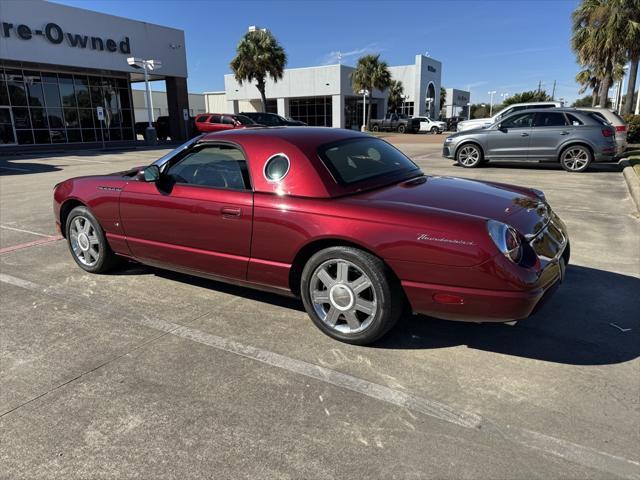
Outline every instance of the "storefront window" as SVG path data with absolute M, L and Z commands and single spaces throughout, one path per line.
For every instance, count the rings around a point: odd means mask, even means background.
M 105 141 L 134 139 L 130 90 L 126 79 L 100 76 L 82 75 L 0 68 L 0 104 L 5 106 L 0 124 L 0 144 L 37 144 L 76 142 L 100 142 L 103 135 Z M 105 121 L 101 123 L 97 121 L 96 107 L 103 107 L 105 114 Z
M 310 126 L 332 126 L 332 100 L 330 96 L 325 96 L 321 97 L 299 98 L 292 98 L 289 103 L 290 118 L 304 122 Z

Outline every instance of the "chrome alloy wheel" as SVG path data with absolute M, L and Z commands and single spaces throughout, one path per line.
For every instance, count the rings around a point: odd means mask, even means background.
M 464 166 L 473 166 L 477 164 L 480 160 L 480 152 L 477 147 L 470 145 L 466 145 L 468 146 L 463 146 L 458 155 L 458 161 Z
M 578 147 L 568 149 L 563 153 L 562 160 L 567 169 L 574 171 L 579 171 L 583 169 L 588 164 L 589 160 L 589 154 L 584 148 Z
M 101 252 L 99 240 L 95 227 L 87 217 L 81 216 L 77 216 L 72 221 L 69 232 L 72 250 L 76 258 L 83 264 L 90 267 L 94 266 L 99 260 Z
M 377 311 L 376 295 L 370 278 L 359 267 L 348 261 L 341 259 L 331 259 L 319 265 L 313 273 L 309 285 L 310 298 L 314 309 L 319 318 L 331 328 L 343 334 L 354 334 L 365 330 L 375 318 Z

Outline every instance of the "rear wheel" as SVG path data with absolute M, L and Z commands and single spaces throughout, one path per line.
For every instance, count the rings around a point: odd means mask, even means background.
M 406 126 L 404 124 L 400 124 L 397 128 L 398 133 L 405 133 L 406 129 Z
M 120 260 L 113 252 L 110 248 L 106 240 L 104 233 L 97 220 L 88 208 L 82 206 L 78 206 L 69 213 L 66 224 L 66 236 L 69 248 L 75 261 L 83 270 L 93 273 L 104 273 L 116 266 Z
M 321 251 L 312 256 L 304 267 L 301 280 L 302 299 L 307 312 L 318 328 L 328 335 L 343 342 L 362 345 L 371 343 L 383 336 L 396 324 L 402 310 L 403 298 L 401 290 L 380 259 L 364 251 L 350 247 L 332 247 Z
M 374 132 L 378 132 L 379 130 L 379 126 L 376 124 L 374 124 L 371 128 L 372 131 Z
M 479 146 L 475 144 L 466 144 L 461 146 L 458 150 L 456 154 L 456 159 L 457 163 L 463 167 L 468 168 L 473 168 L 477 167 L 482 164 L 483 160 L 483 154 Z
M 575 145 L 567 148 L 560 154 L 560 163 L 564 170 L 571 172 L 581 172 L 586 171 L 592 161 L 592 156 L 591 152 L 587 147 L 580 145 Z

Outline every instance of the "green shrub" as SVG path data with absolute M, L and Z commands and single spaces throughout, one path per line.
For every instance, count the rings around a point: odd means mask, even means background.
M 640 115 L 628 114 L 624 115 L 624 119 L 627 125 L 627 139 L 629 143 L 640 143 Z

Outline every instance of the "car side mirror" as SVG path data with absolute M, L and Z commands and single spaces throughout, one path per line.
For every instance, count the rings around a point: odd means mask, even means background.
M 160 178 L 160 168 L 156 165 L 150 165 L 145 168 L 142 172 L 142 177 L 143 181 L 148 182 L 157 182 Z
M 498 123 L 497 125 L 497 129 L 503 132 L 506 132 L 507 130 L 508 129 L 501 124 L 503 123 Z

